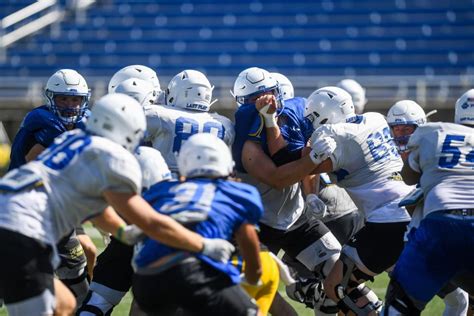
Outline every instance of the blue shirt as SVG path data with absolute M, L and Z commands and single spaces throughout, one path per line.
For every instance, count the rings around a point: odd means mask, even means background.
M 300 150 L 305 146 L 314 130 L 310 121 L 304 117 L 305 103 L 304 98 L 295 98 L 283 101 L 285 106 L 278 111 L 278 124 L 282 135 L 288 145 L 287 148 L 289 152 Z M 265 153 L 269 155 L 266 137 L 266 130 L 263 118 L 256 108 L 254 104 L 246 104 L 239 107 L 235 115 L 235 128 L 236 134 L 232 149 L 233 157 L 235 161 L 237 170 L 241 172 L 246 172 L 241 162 L 242 151 L 245 141 L 250 140 L 260 143 Z
M 196 178 L 190 179 L 185 182 L 176 181 L 162 182 L 153 185 L 144 195 L 144 199 L 148 201 L 157 212 L 171 216 L 192 230 L 206 238 L 217 238 L 232 240 L 234 233 L 244 223 L 257 224 L 263 213 L 263 208 L 259 193 L 252 185 L 221 179 Z M 153 239 L 147 238 L 140 246 L 134 258 L 134 263 L 137 268 L 145 267 L 158 259 L 177 251 L 177 249 L 166 246 Z M 230 262 L 226 263 L 217 262 L 212 259 L 201 254 L 196 254 L 197 258 L 228 275 L 234 283 L 238 283 L 240 279 L 238 270 Z M 189 219 L 193 222 L 186 224 L 185 219 Z
M 45 147 L 49 147 L 53 142 L 56 137 L 68 130 L 66 128 L 56 115 L 49 110 L 48 106 L 44 105 L 34 109 L 26 115 L 12 144 L 9 170 L 16 168 L 26 163 L 25 157 L 35 144 L 39 144 Z M 76 128 L 84 129 L 84 119 L 75 125 Z

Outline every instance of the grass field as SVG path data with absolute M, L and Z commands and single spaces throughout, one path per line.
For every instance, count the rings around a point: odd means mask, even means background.
M 386 273 L 376 277 L 374 283 L 367 283 L 368 286 L 373 289 L 380 298 L 384 298 L 387 284 L 388 282 L 388 277 Z M 441 315 L 444 307 L 443 301 L 437 297 L 427 306 L 422 315 L 427 316 L 437 316 Z M 113 316 L 127 316 L 132 299 L 130 293 L 128 293 L 119 306 L 114 309 Z M 288 300 L 295 308 L 300 316 L 307 316 L 314 315 L 312 310 L 305 308 L 305 306 L 288 299 Z M 93 229 L 86 229 L 90 235 L 99 249 L 103 249 L 103 244 L 101 239 L 98 234 L 98 232 Z M 0 308 L 0 316 L 6 316 L 7 314 L 5 308 Z M 284 288 L 280 285 L 280 292 L 286 299 L 287 297 Z

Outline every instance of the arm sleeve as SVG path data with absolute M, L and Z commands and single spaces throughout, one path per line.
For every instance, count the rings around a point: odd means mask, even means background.
M 271 157 L 272 161 L 274 162 L 276 166 L 280 166 L 291 162 L 297 160 L 301 158 L 301 153 L 302 149 L 301 149 L 294 151 L 290 151 L 287 146 L 283 148 L 282 148 Z

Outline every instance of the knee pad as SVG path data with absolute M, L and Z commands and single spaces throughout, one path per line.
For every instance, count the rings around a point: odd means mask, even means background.
M 341 245 L 332 233 L 328 232 L 319 239 L 302 251 L 296 256 L 296 259 L 305 265 L 307 269 L 311 271 L 315 271 L 316 267 L 322 263 L 333 257 L 338 258 L 341 252 Z
M 386 316 L 393 315 L 420 315 L 422 310 L 424 306 L 421 304 L 416 302 L 407 295 L 401 285 L 395 280 L 391 279 L 388 286 L 385 301 L 385 305 L 383 309 L 382 315 Z

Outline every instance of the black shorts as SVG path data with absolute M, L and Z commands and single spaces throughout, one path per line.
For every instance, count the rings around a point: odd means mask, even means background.
M 133 246 L 126 245 L 112 237 L 111 236 L 111 241 L 102 253 L 98 256 L 96 264 L 94 268 L 93 281 L 106 286 L 109 288 L 122 292 L 127 292 L 131 286 L 132 282 L 133 269 L 132 269 L 131 264 L 133 253 Z
M 357 252 L 362 264 L 375 274 L 379 274 L 386 270 L 395 264 L 403 249 L 404 245 L 404 236 L 409 222 L 381 223 L 366 222 L 364 227 L 360 230 L 355 235 L 347 244 L 347 246 L 354 248 Z
M 52 246 L 37 240 L 12 231 L 0 228 L 0 253 L 2 258 L 0 261 L 0 298 L 3 298 L 6 304 L 14 303 L 40 295 L 46 288 L 54 294 L 53 268 L 51 262 L 53 254 Z
M 232 315 L 257 315 L 258 308 L 240 286 L 233 284 L 228 276 L 222 272 L 196 259 L 185 263 L 181 263 L 158 274 L 145 275 L 135 274 L 133 278 L 133 291 L 134 297 L 142 310 L 153 315 L 175 315 L 176 310 L 183 309 L 187 315 L 207 315 L 211 316 Z
M 339 217 L 331 220 L 324 223 L 337 239 L 341 245 L 346 244 L 364 225 L 364 216 L 357 211 L 354 211 Z
M 260 241 L 267 246 L 270 251 L 277 254 L 280 249 L 283 249 L 290 257 L 295 258 L 302 251 L 317 241 L 330 230 L 319 220 L 310 219 L 303 213 L 294 225 L 295 229 L 290 228 L 289 230 L 285 231 L 273 228 L 264 224 L 260 223 L 259 224 L 260 229 L 259 236 Z

